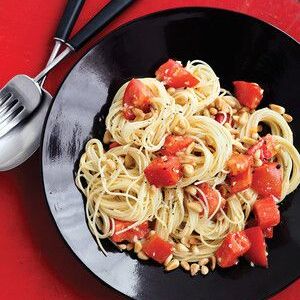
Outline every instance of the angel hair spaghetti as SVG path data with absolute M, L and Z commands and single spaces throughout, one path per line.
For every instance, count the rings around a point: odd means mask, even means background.
M 86 145 L 76 177 L 76 184 L 86 198 L 86 213 L 88 224 L 102 251 L 106 253 L 101 243 L 102 239 L 108 238 L 123 250 L 134 251 L 139 259 L 145 260 L 152 259 L 162 264 L 168 272 L 180 266 L 194 275 L 200 272 L 205 275 L 217 265 L 224 268 L 237 264 L 239 258 L 243 256 L 252 264 L 268 267 L 265 239 L 272 238 L 273 228 L 280 222 L 279 203 L 300 184 L 300 156 L 293 144 L 293 134 L 287 122 L 292 120 L 283 107 L 273 104 L 268 108 L 256 109 L 263 97 L 263 90 L 258 84 L 242 81 L 233 81 L 234 94 L 220 88 L 219 80 L 210 66 L 201 60 L 189 61 L 184 68 L 181 63 L 170 59 L 156 71 L 156 78 L 133 79 L 123 85 L 115 95 L 106 120 L 106 131 L 102 141 L 92 138 Z

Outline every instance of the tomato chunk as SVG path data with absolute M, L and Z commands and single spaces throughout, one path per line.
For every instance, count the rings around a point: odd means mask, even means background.
M 240 232 L 233 233 L 229 233 L 224 240 L 221 245 L 216 252 L 216 256 L 218 264 L 223 268 L 230 267 L 238 263 L 238 257 L 239 257 L 245 254 L 250 248 L 250 242 L 246 235 L 244 231 L 240 231 Z
M 124 93 L 123 100 L 123 111 L 124 117 L 128 120 L 134 120 L 136 116 L 135 115 L 133 111 L 133 108 L 137 108 L 141 110 L 145 113 L 146 113 L 150 112 L 151 106 L 151 102 L 150 100 L 152 96 L 152 94 L 150 90 L 147 86 L 143 84 L 143 82 L 137 79 L 132 79 L 128 84 Z
M 255 109 L 259 104 L 263 97 L 263 90 L 257 83 L 242 81 L 235 81 L 233 82 L 234 88 L 234 93 L 236 97 L 241 104 L 246 106 L 250 108 L 251 109 Z
M 259 167 L 255 168 L 253 174 L 252 187 L 259 195 L 264 196 L 273 195 L 278 198 L 280 198 L 282 189 L 282 182 L 283 178 L 281 167 L 278 163 L 266 163 Z
M 273 197 L 271 196 L 270 196 L 265 198 L 259 199 L 255 202 L 253 206 L 253 210 L 257 223 L 257 225 L 264 229 L 278 225 L 280 221 L 280 213 L 278 208 Z
M 230 184 L 231 184 L 230 188 L 232 193 L 236 193 L 244 190 L 251 186 L 252 180 L 252 169 L 249 167 L 247 170 L 234 176 L 230 176 Z
M 164 156 L 155 159 L 148 165 L 144 171 L 146 177 L 149 183 L 158 187 L 173 186 L 179 181 L 182 176 L 182 165 L 181 165 L 178 157 L 174 156 Z
M 122 145 L 116 142 L 113 142 L 109 144 L 109 149 L 110 149 L 121 146 Z
M 217 191 L 212 188 L 208 183 L 203 183 L 196 185 L 204 194 L 206 198 L 208 206 L 208 216 L 210 216 L 214 213 L 217 208 L 219 204 L 219 197 Z M 197 192 L 196 197 L 199 200 L 205 202 L 203 196 L 200 192 Z M 221 201 L 220 208 L 224 208 L 225 204 L 225 199 L 221 197 Z
M 193 87 L 199 83 L 199 80 L 195 77 L 189 72 L 179 63 L 171 59 L 170 58 L 167 62 L 160 66 L 158 70 L 155 73 L 157 79 L 163 81 L 167 86 L 177 88 L 189 87 Z
M 245 233 L 251 244 L 251 246 L 249 250 L 245 253 L 245 258 L 254 264 L 259 266 L 266 267 L 268 266 L 268 263 L 266 251 L 266 245 L 264 236 L 261 228 L 257 226 L 256 227 L 252 227 L 245 230 Z
M 133 241 L 135 236 L 139 239 L 143 238 L 149 231 L 148 223 L 147 221 L 138 226 L 119 234 L 115 234 L 117 232 L 124 229 L 133 224 L 133 222 L 125 221 L 123 221 L 115 219 L 114 221 L 115 223 L 115 232 L 111 237 L 112 241 L 116 242 L 120 242 L 125 241 L 131 242 Z
M 143 250 L 146 255 L 159 263 L 164 263 L 164 262 L 172 252 L 173 245 L 170 243 L 162 239 L 156 234 L 147 239 L 143 244 Z
M 248 149 L 247 154 L 252 155 L 258 150 L 260 150 L 260 159 L 264 161 L 270 159 L 277 153 L 275 149 L 275 145 L 273 140 L 272 135 L 268 134 L 266 136 L 262 138 L 255 144 Z
M 227 163 L 229 169 L 232 175 L 237 175 L 244 172 L 248 170 L 252 164 L 253 163 L 253 159 L 251 156 L 242 154 L 233 154 Z
M 228 113 L 217 113 L 215 116 L 215 121 L 216 121 L 221 124 L 224 125 L 226 123 L 230 123 L 228 124 L 233 125 L 233 120 L 230 114 Z
M 273 238 L 273 227 L 266 227 L 268 228 L 263 229 L 263 233 L 266 239 L 267 238 Z
M 174 155 L 178 152 L 181 151 L 189 146 L 193 141 L 194 140 L 190 137 L 183 136 L 169 135 L 168 137 L 167 135 L 163 148 L 162 146 L 161 154 L 166 155 Z

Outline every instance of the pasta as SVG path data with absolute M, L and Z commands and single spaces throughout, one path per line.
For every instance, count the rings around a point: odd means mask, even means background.
M 199 60 L 191 61 L 184 67 L 178 62 L 170 60 L 158 69 L 155 78 L 134 79 L 124 84 L 115 95 L 106 120 L 106 132 L 102 142 L 94 138 L 86 143 L 85 151 L 81 157 L 76 177 L 76 185 L 85 196 L 88 225 L 102 251 L 107 254 L 101 243 L 102 239 L 109 238 L 122 249 L 134 250 L 140 259 L 153 259 L 165 265 L 167 272 L 180 266 L 194 275 L 200 270 L 203 275 L 207 274 L 207 264 L 213 271 L 217 262 L 222 268 L 236 264 L 239 257 L 245 254 L 253 263 L 260 264 L 251 253 L 251 235 L 246 229 L 255 219 L 254 229 L 268 237 L 267 232 L 279 223 L 275 212 L 268 221 L 261 218 L 264 203 L 269 203 L 274 211 L 278 210 L 276 204 L 280 202 L 300 184 L 300 156 L 293 144 L 293 134 L 283 114 L 285 110 L 279 106 L 254 110 L 262 98 L 263 90 L 256 84 L 239 81 L 235 82 L 235 95 L 221 88 L 219 80 L 209 65 Z M 231 247 L 225 249 L 228 239 L 239 236 L 245 251 L 234 256 Z M 105 150 L 103 144 L 109 144 L 109 149 Z

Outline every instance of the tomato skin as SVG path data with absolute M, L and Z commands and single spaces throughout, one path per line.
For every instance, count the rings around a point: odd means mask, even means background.
M 253 164 L 253 159 L 251 156 L 242 154 L 233 154 L 229 160 L 228 159 L 227 165 L 229 169 L 231 174 L 234 175 L 234 176 L 244 172 Z
M 261 196 L 265 196 L 272 195 L 278 198 L 282 197 L 281 196 L 283 176 L 281 168 L 278 168 L 279 164 L 277 163 L 266 163 L 259 167 L 255 168 L 253 173 L 252 188 Z
M 145 168 L 144 172 L 146 177 L 148 181 L 151 185 L 155 185 L 157 187 L 173 186 L 179 181 L 182 176 L 182 165 L 181 165 L 178 157 L 174 156 L 162 156 L 164 157 L 159 157 L 155 159 Z
M 247 152 L 248 155 L 254 155 L 254 153 L 258 150 L 260 150 L 260 159 L 264 161 L 271 159 L 277 153 L 275 149 L 275 145 L 273 140 L 272 135 L 268 134 L 266 136 L 262 138 L 255 144 L 248 149 Z
M 251 109 L 255 109 L 259 104 L 263 97 L 263 89 L 257 84 L 252 82 L 240 81 L 235 81 L 233 82 L 234 88 L 234 93 L 236 97 L 241 104 L 246 106 L 250 108 Z
M 133 224 L 133 222 L 125 221 L 123 221 L 115 219 L 114 221 L 115 223 L 115 232 L 111 237 L 112 241 L 117 242 L 122 242 L 124 241 L 133 242 L 135 236 L 139 239 L 140 239 L 147 235 L 149 231 L 148 223 L 147 221 L 136 227 L 122 233 L 118 234 L 115 233 Z
M 278 225 L 280 221 L 280 213 L 278 208 L 273 197 L 269 196 L 264 198 L 256 200 L 256 201 L 253 206 L 253 213 L 254 213 L 257 224 L 259 226 L 263 229 L 265 229 Z
M 135 115 L 132 109 L 135 108 L 141 109 L 144 113 L 146 113 L 150 112 L 151 107 L 151 103 L 150 99 L 152 96 L 152 94 L 150 90 L 147 86 L 143 84 L 143 82 L 137 79 L 132 79 L 128 84 L 125 90 L 123 98 L 123 111 L 124 117 L 128 120 L 134 120 L 136 116 Z
M 180 88 L 189 87 L 193 87 L 199 83 L 199 80 L 195 77 L 192 74 L 182 67 L 182 65 L 175 61 L 171 59 L 169 59 L 166 63 L 162 64 L 155 73 L 157 79 L 162 81 L 169 87 Z
M 238 231 L 240 232 L 233 233 L 229 233 L 223 241 L 221 245 L 218 249 L 215 254 L 217 259 L 218 265 L 223 268 L 230 267 L 234 265 L 238 262 L 238 257 L 239 257 L 245 254 L 250 248 L 251 244 L 244 231 Z
M 170 243 L 162 239 L 156 234 L 147 239 L 143 244 L 143 250 L 146 255 L 159 263 L 163 264 L 164 262 L 172 252 L 173 245 Z
M 266 267 L 268 266 L 268 262 L 266 252 L 266 245 L 265 240 L 262 229 L 258 226 L 254 227 L 252 227 L 247 229 L 244 231 L 251 244 L 251 246 L 249 250 L 245 253 L 245 258 L 254 264 L 259 266 Z
M 205 195 L 207 200 L 208 206 L 208 215 L 209 217 L 214 213 L 217 208 L 219 203 L 219 199 L 218 194 L 208 183 L 202 183 L 197 185 L 196 185 Z M 197 200 L 204 201 L 203 197 L 200 192 L 197 192 L 196 196 Z M 222 198 L 220 208 L 224 208 L 225 204 L 225 200 L 226 199 Z
M 184 136 L 168 135 L 166 138 L 165 142 L 160 152 L 163 155 L 174 155 L 178 152 L 188 147 L 193 141 L 194 140 L 190 137 Z
M 230 114 L 228 113 L 217 113 L 215 116 L 215 121 L 216 121 L 221 124 L 224 125 L 226 123 L 230 123 L 228 124 L 233 125 L 233 121 Z
M 263 233 L 266 239 L 267 238 L 273 238 L 273 227 L 266 227 L 268 228 L 263 229 Z
M 249 166 L 248 169 L 245 171 L 234 176 L 230 176 L 230 182 L 231 184 L 230 189 L 233 194 L 244 190 L 251 186 L 252 180 L 252 170 Z
M 113 142 L 109 144 L 109 149 L 113 149 L 113 148 L 121 146 L 122 145 L 116 142 Z

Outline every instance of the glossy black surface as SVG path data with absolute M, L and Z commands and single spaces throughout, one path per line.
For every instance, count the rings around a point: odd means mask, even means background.
M 109 252 L 108 258 L 100 252 L 87 226 L 84 214 L 84 200 L 74 184 L 74 172 L 77 167 L 77 160 L 82 151 L 87 140 L 92 137 L 102 137 L 104 130 L 103 122 L 113 96 L 122 83 L 133 77 L 153 76 L 155 69 L 169 57 L 181 60 L 185 62 L 189 59 L 201 59 L 209 63 L 220 78 L 222 87 L 230 89 L 232 80 L 241 79 L 259 82 L 265 90 L 264 107 L 270 102 L 280 103 L 285 106 L 290 113 L 296 117 L 292 125 L 295 136 L 295 143 L 298 150 L 300 141 L 300 107 L 299 103 L 300 87 L 300 65 L 299 44 L 278 30 L 262 22 L 244 15 L 216 9 L 198 8 L 189 8 L 162 12 L 134 21 L 112 33 L 86 54 L 70 73 L 63 84 L 52 107 L 45 129 L 42 154 L 43 174 L 45 191 L 50 208 L 59 229 L 68 244 L 83 263 L 97 276 L 108 284 L 126 295 L 139 299 L 182 299 L 193 297 L 197 299 L 262 299 L 280 290 L 299 276 L 300 217 L 300 189 L 287 197 L 282 206 L 282 222 L 275 230 L 275 238 L 268 242 L 270 267 L 266 269 L 251 267 L 243 261 L 236 267 L 225 270 L 218 269 L 205 277 L 197 276 L 192 278 L 181 270 L 165 273 L 161 267 L 153 263 L 143 263 L 124 253 L 117 252 L 107 241 L 105 245 Z

